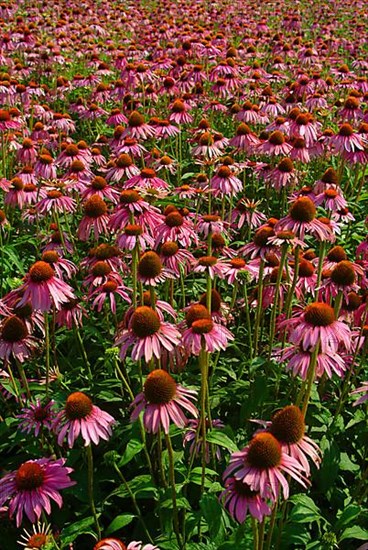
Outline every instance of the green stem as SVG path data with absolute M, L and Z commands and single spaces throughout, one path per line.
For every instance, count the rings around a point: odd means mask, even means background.
M 74 330 L 81 352 L 87 371 L 90 383 L 91 382 L 93 381 L 93 376 L 88 358 L 86 351 L 80 332 L 78 325 L 74 322 L 73 325 Z
M 114 468 L 125 487 L 132 501 L 135 510 L 141 524 L 148 540 L 149 540 L 151 544 L 153 544 L 153 540 L 147 528 L 141 512 L 136 500 L 135 496 L 130 487 L 124 476 L 120 470 L 116 463 L 114 463 Z
M 31 394 L 27 379 L 25 373 L 22 363 L 18 360 L 16 358 L 16 361 L 17 367 L 23 383 L 27 396 L 28 399 L 31 399 Z
M 312 387 L 315 377 L 319 349 L 321 344 L 318 342 L 313 351 L 312 354 L 307 376 L 307 386 L 305 394 L 304 401 L 302 409 L 303 417 L 305 418 L 307 410 L 309 403 Z
M 165 434 L 166 446 L 167 446 L 169 462 L 169 475 L 170 483 L 172 491 L 173 515 L 173 525 L 179 548 L 182 549 L 183 545 L 181 538 L 179 526 L 179 522 L 177 502 L 176 488 L 175 479 L 175 472 L 174 457 L 172 445 L 170 437 L 168 434 Z
M 283 272 L 287 254 L 288 247 L 285 243 L 282 248 L 282 253 L 279 266 L 278 267 L 277 277 L 275 287 L 275 294 L 274 301 L 271 313 L 270 326 L 269 349 L 269 359 L 270 359 L 276 327 L 276 317 L 278 312 L 279 302 L 279 291 L 282 279 Z
M 46 396 L 48 399 L 49 395 L 49 391 L 50 373 L 50 347 L 49 330 L 49 326 L 48 313 L 44 312 L 45 337 L 45 341 L 46 361 Z
M 87 459 L 88 471 L 88 493 L 91 511 L 94 518 L 95 525 L 97 532 L 98 540 L 101 540 L 101 529 L 99 523 L 95 505 L 94 498 L 94 486 L 93 484 L 94 478 L 93 459 L 92 448 L 89 444 L 86 448 Z
M 263 258 L 261 260 L 259 274 L 258 286 L 257 303 L 256 314 L 254 330 L 254 350 L 256 356 L 258 352 L 258 343 L 260 323 L 262 312 L 263 285 L 263 280 L 265 261 Z

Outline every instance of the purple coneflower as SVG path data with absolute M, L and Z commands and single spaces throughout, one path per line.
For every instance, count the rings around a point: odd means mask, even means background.
M 271 510 L 258 491 L 252 490 L 249 485 L 241 480 L 234 477 L 229 477 L 224 482 L 225 488 L 221 493 L 219 498 L 223 505 L 234 519 L 240 523 L 244 523 L 248 513 L 260 522 L 262 522 L 265 516 L 271 515 Z
M 87 241 L 92 233 L 95 240 L 98 240 L 101 234 L 107 234 L 108 230 L 107 228 L 109 220 L 108 209 L 106 204 L 102 198 L 98 195 L 94 195 L 88 199 L 84 205 L 84 216 L 79 225 L 77 233 L 78 237 L 81 241 Z
M 316 218 L 316 207 L 313 201 L 309 197 L 301 196 L 292 203 L 289 210 L 289 214 L 278 222 L 275 227 L 275 231 L 284 230 L 292 231 L 294 233 L 303 241 L 305 233 L 310 233 L 318 237 L 322 241 L 329 240 L 331 236 L 331 232 L 326 225 Z
M 322 302 L 314 302 L 305 307 L 303 311 L 292 318 L 288 320 L 281 322 L 280 326 L 284 326 L 291 329 L 289 339 L 293 344 L 302 346 L 303 351 L 313 351 L 318 344 L 322 353 L 336 352 L 340 344 L 348 350 L 351 348 L 351 332 L 348 326 L 343 322 L 336 320 L 336 316 L 334 310 L 329 304 Z
M 162 321 L 158 313 L 148 306 L 141 306 L 135 309 L 127 323 L 127 328 L 122 331 L 117 337 L 116 344 L 120 346 L 120 356 L 123 361 L 130 346 L 133 346 L 131 357 L 134 361 L 144 358 L 147 363 L 155 356 L 159 360 L 163 348 L 171 352 L 180 342 L 180 333 L 174 325 Z
M 186 425 L 187 419 L 184 414 L 183 409 L 187 411 L 197 419 L 198 414 L 198 410 L 191 401 L 196 400 L 196 391 L 189 390 L 176 383 L 172 376 L 162 369 L 155 369 L 149 373 L 144 384 L 143 392 L 137 395 L 132 404 L 134 408 L 131 417 L 131 421 L 137 420 L 141 412 L 144 411 L 143 422 L 148 433 L 156 433 L 162 427 L 165 434 L 169 433 L 170 421 L 182 429 Z
M 303 474 L 304 467 L 294 458 L 288 455 L 282 445 L 271 433 L 263 432 L 256 434 L 244 449 L 231 455 L 230 462 L 224 473 L 225 480 L 230 476 L 247 484 L 252 491 L 259 492 L 261 498 L 271 498 L 276 501 L 278 499 L 281 484 L 285 500 L 289 495 L 289 485 L 284 474 L 289 475 L 304 487 L 307 487 L 307 481 Z
M 92 400 L 85 394 L 81 392 L 74 392 L 68 396 L 64 407 L 57 415 L 53 423 L 53 428 L 57 436 L 57 442 L 61 447 L 66 436 L 68 445 L 71 449 L 80 434 L 83 438 L 85 446 L 89 446 L 92 442 L 97 445 L 101 439 L 108 440 L 112 433 L 112 427 L 115 422 L 113 417 L 92 403 Z
M 209 312 L 205 306 L 201 304 L 195 304 L 188 309 L 185 320 L 188 328 L 183 332 L 182 339 L 182 343 L 188 353 L 198 356 L 202 349 L 210 353 L 226 349 L 228 343 L 234 339 L 232 333 L 224 326 L 213 321 Z
M 35 437 L 38 437 L 41 431 L 45 428 L 49 431 L 52 429 L 52 425 L 55 419 L 56 414 L 53 408 L 56 403 L 52 400 L 43 406 L 38 398 L 35 403 L 29 403 L 27 408 L 22 409 L 21 414 L 16 417 L 20 419 L 19 428 L 20 430 L 27 433 L 34 432 Z
M 24 320 L 16 315 L 11 315 L 3 320 L 0 330 L 0 357 L 4 360 L 8 361 L 11 357 L 15 357 L 18 361 L 23 362 L 31 356 L 36 347 L 36 341 L 29 333 L 28 329 Z
M 174 241 L 187 248 L 194 244 L 198 244 L 198 237 L 195 231 L 194 231 L 192 222 L 186 217 L 176 210 L 175 210 L 168 213 L 165 217 L 163 223 L 157 226 L 155 230 L 155 248 L 161 243 L 168 241 Z
M 54 460 L 47 458 L 27 461 L 20 465 L 18 469 L 5 475 L 0 481 L 0 508 L 10 498 L 9 509 L 10 517 L 16 513 L 16 524 L 18 528 L 21 525 L 24 513 L 33 524 L 40 519 L 41 514 L 44 510 L 47 514 L 51 514 L 51 504 L 50 500 L 54 500 L 61 509 L 62 505 L 62 498 L 59 492 L 61 490 L 75 485 L 68 475 L 74 470 L 68 467 L 64 467 L 65 459 Z
M 25 278 L 25 283 L 16 290 L 21 296 L 18 306 L 21 307 L 29 302 L 34 310 L 49 311 L 53 305 L 58 310 L 63 303 L 76 298 L 71 287 L 63 281 L 55 276 L 55 271 L 49 264 L 43 261 L 38 261 L 31 266 Z

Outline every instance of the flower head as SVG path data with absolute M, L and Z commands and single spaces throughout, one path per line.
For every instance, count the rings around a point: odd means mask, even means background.
M 18 469 L 5 475 L 0 481 L 0 508 L 8 500 L 10 500 L 9 507 L 10 517 L 16 513 L 16 523 L 18 528 L 21 525 L 24 513 L 32 523 L 39 519 L 43 510 L 49 515 L 51 512 L 51 500 L 54 500 L 58 505 L 60 509 L 62 505 L 62 498 L 59 491 L 75 484 L 68 475 L 74 470 L 64 466 L 65 459 L 54 460 L 47 458 L 27 461 L 20 465 Z
M 141 412 L 144 411 L 144 415 L 143 419 L 145 427 L 148 432 L 156 433 L 161 425 L 166 434 L 169 432 L 170 420 L 179 427 L 183 428 L 187 421 L 183 409 L 187 411 L 196 418 L 198 415 L 198 411 L 191 401 L 196 400 L 196 391 L 188 390 L 176 383 L 172 376 L 162 369 L 157 369 L 150 372 L 145 382 L 143 392 L 137 395 L 132 404 L 134 408 L 131 418 L 132 421 L 136 420 Z
M 93 404 L 92 400 L 85 394 L 81 392 L 74 392 L 68 396 L 64 408 L 58 414 L 53 424 L 53 428 L 57 435 L 58 444 L 62 445 L 65 437 L 67 436 L 68 445 L 71 449 L 80 434 L 85 442 L 85 446 L 90 445 L 92 442 L 97 445 L 101 439 L 108 440 L 112 432 L 111 428 L 115 421 L 113 417 Z

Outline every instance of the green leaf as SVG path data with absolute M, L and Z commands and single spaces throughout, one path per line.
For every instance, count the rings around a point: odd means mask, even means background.
M 210 443 L 218 445 L 227 449 L 233 452 L 237 452 L 239 450 L 238 449 L 236 445 L 223 431 L 214 429 L 207 433 L 207 441 Z
M 218 499 L 214 494 L 203 494 L 203 495 L 200 501 L 200 507 L 204 517 L 207 523 L 211 540 L 215 542 L 219 543 L 223 541 L 225 537 L 226 531 L 223 519 L 223 508 Z
M 127 464 L 142 450 L 144 446 L 142 442 L 139 440 L 135 439 L 131 439 L 127 445 L 126 449 L 119 463 L 119 467 L 121 467 Z
M 359 516 L 362 510 L 361 506 L 350 504 L 344 509 L 338 519 L 338 520 L 335 525 L 335 530 L 338 531 L 347 526 L 352 521 Z
M 73 543 L 79 535 L 84 534 L 89 534 L 95 537 L 95 533 L 90 528 L 94 523 L 94 517 L 88 517 L 74 523 L 66 528 L 62 530 L 61 539 L 64 545 L 67 545 Z
M 135 516 L 131 514 L 123 514 L 114 518 L 114 519 L 107 528 L 106 533 L 108 535 L 117 531 L 122 528 L 131 523 Z
M 343 452 L 342 452 L 340 456 L 340 469 L 345 471 L 354 472 L 360 469 L 359 465 L 356 464 L 351 461 L 347 453 Z
M 350 527 L 344 530 L 339 540 L 339 542 L 350 538 L 364 541 L 368 540 L 368 530 L 364 529 L 359 526 L 353 526 L 355 527 Z
M 290 498 L 290 501 L 294 503 L 295 505 L 292 510 L 290 516 L 290 521 L 297 523 L 308 523 L 322 519 L 321 513 L 319 508 L 317 507 L 312 499 L 306 495 L 302 494 L 298 494 Z

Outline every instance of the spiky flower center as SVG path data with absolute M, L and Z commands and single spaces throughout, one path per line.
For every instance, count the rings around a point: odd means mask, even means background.
M 213 145 L 214 141 L 214 139 L 210 132 L 205 132 L 200 136 L 199 143 L 202 146 L 208 146 Z
M 52 190 L 47 192 L 47 198 L 50 199 L 58 199 L 63 196 L 62 192 L 58 190 Z
M 138 192 L 134 190 L 123 190 L 120 195 L 120 203 L 123 204 L 130 204 L 138 202 L 143 199 L 142 198 Z
M 210 333 L 213 328 L 213 323 L 211 319 L 199 319 L 195 321 L 194 321 L 191 326 L 192 331 L 196 334 L 205 334 Z
M 336 320 L 334 310 L 330 305 L 323 302 L 314 302 L 306 307 L 304 313 L 304 318 L 306 322 L 314 326 L 325 327 L 333 324 Z
M 28 336 L 28 331 L 26 326 L 23 320 L 16 315 L 13 315 L 5 320 L 1 330 L 1 338 L 5 341 L 11 343 L 19 342 L 24 339 Z
M 252 466 L 259 469 L 265 469 L 277 467 L 281 463 L 282 454 L 281 445 L 277 439 L 270 433 L 263 432 L 255 435 L 249 444 L 248 452 L 246 462 Z
M 231 174 L 231 169 L 226 165 L 222 165 L 218 170 L 217 175 L 221 178 L 229 178 L 229 177 Z
M 138 264 L 138 272 L 141 277 L 148 278 L 154 278 L 161 274 L 162 268 L 162 264 L 160 258 L 156 252 L 152 251 L 148 251 L 142 256 Z
M 185 318 L 188 328 L 192 327 L 193 323 L 199 320 L 211 320 L 211 316 L 206 306 L 202 304 L 196 304 L 192 306 L 191 306 L 187 312 Z
M 108 281 L 102 286 L 102 290 L 107 293 L 111 293 L 115 291 L 118 287 L 118 284 L 114 281 Z
M 167 404 L 175 397 L 177 385 L 171 375 L 162 369 L 156 369 L 148 375 L 144 385 L 144 394 L 147 401 L 152 404 L 162 405 Z
M 43 533 L 37 533 L 35 534 L 34 534 L 28 539 L 27 544 L 27 548 L 31 548 L 33 550 L 38 549 L 42 549 L 43 547 L 47 542 L 47 536 Z
M 175 211 L 174 212 L 170 212 L 165 218 L 165 224 L 171 228 L 176 227 L 180 227 L 184 222 L 184 218 L 179 212 Z
M 344 260 L 339 262 L 336 266 L 332 271 L 331 276 L 331 280 L 336 284 L 344 286 L 348 286 L 354 284 L 356 279 L 355 270 L 353 265 L 350 261 Z
M 42 422 L 48 418 L 49 418 L 49 413 L 47 408 L 42 406 L 39 406 L 34 410 L 33 415 L 35 420 L 39 422 Z
M 230 260 L 230 264 L 232 268 L 239 269 L 241 269 L 245 267 L 246 265 L 246 261 L 241 258 L 234 258 Z
M 313 264 L 309 261 L 305 259 L 304 259 L 300 261 L 299 272 L 299 276 L 304 278 L 305 277 L 310 277 L 314 274 L 315 270 L 315 268 Z
M 326 170 L 321 179 L 322 182 L 327 183 L 336 184 L 338 183 L 338 179 L 337 172 L 331 167 Z
M 272 145 L 282 145 L 284 142 L 285 144 L 285 137 L 283 133 L 278 130 L 272 132 L 268 140 Z
M 102 190 L 106 188 L 108 184 L 105 178 L 100 176 L 96 176 L 91 182 L 91 187 L 96 190 Z
M 107 206 L 103 199 L 98 195 L 94 195 L 89 199 L 87 200 L 84 206 L 84 212 L 86 216 L 95 219 L 107 214 Z
M 160 320 L 158 315 L 151 307 L 145 306 L 141 306 L 136 308 L 130 319 L 130 327 L 133 332 L 136 336 L 140 338 L 144 338 L 148 336 L 151 336 L 159 331 L 160 327 Z
M 111 258 L 118 255 L 119 251 L 117 247 L 105 243 L 101 243 L 95 250 L 94 248 L 94 255 L 98 260 L 102 260 Z
M 92 411 L 93 405 L 92 400 L 85 394 L 81 392 L 74 392 L 68 396 L 65 407 L 65 413 L 68 419 L 71 420 L 83 419 L 87 417 Z
M 17 177 L 14 177 L 11 181 L 12 186 L 14 190 L 19 191 L 23 190 L 24 188 L 24 184 L 21 178 Z
M 247 124 L 243 123 L 241 123 L 238 127 L 236 131 L 236 135 L 238 136 L 247 135 L 251 134 L 251 130 L 249 126 Z
M 226 242 L 223 236 L 219 233 L 215 233 L 211 235 L 212 246 L 216 249 L 223 248 L 226 244 Z
M 184 102 L 178 99 L 176 100 L 175 100 L 172 106 L 172 112 L 175 113 L 181 113 L 185 111 L 185 106 Z
M 293 170 L 294 166 L 292 161 L 290 158 L 286 157 L 279 162 L 278 166 L 278 170 L 282 172 L 283 173 L 291 173 Z
M 139 127 L 143 125 L 144 123 L 144 118 L 139 112 L 135 111 L 133 111 L 130 115 L 128 121 L 129 126 L 132 127 Z
M 26 462 L 21 465 L 18 469 L 15 477 L 15 481 L 17 489 L 23 491 L 31 491 L 36 489 L 42 486 L 44 481 L 44 472 L 42 468 L 39 464 L 32 462 Z
M 344 300 L 344 308 L 348 310 L 349 311 L 354 311 L 358 309 L 362 303 L 362 297 L 357 294 L 356 292 L 352 291 L 348 293 L 347 300 Z
M 103 261 L 99 261 L 94 264 L 94 265 L 91 270 L 93 276 L 96 277 L 101 277 L 106 276 L 110 274 L 112 270 L 110 266 L 107 262 Z
M 44 261 L 38 261 L 32 265 L 29 271 L 30 278 L 32 282 L 39 283 L 44 282 L 49 280 L 53 277 L 55 273 L 53 269 L 49 264 Z
M 316 209 L 315 205 L 312 200 L 308 197 L 300 197 L 292 204 L 289 212 L 292 219 L 299 222 L 305 223 L 309 223 L 313 221 L 316 215 Z
M 133 163 L 132 159 L 129 154 L 123 153 L 116 159 L 115 163 L 118 168 L 126 168 L 132 165 Z
M 215 223 L 219 221 L 220 219 L 221 218 L 217 215 L 207 214 L 209 215 L 203 215 L 203 217 L 202 218 L 205 223 Z
M 51 264 L 56 263 L 59 259 L 59 255 L 56 251 L 51 250 L 44 252 L 42 255 L 42 261 L 47 262 L 45 263 Z
M 213 256 L 204 256 L 198 259 L 198 265 L 205 267 L 211 267 L 217 264 L 217 258 Z
M 74 157 L 78 155 L 79 154 L 79 150 L 76 144 L 70 144 L 65 148 L 65 152 L 66 156 L 70 157 Z
M 6 218 L 6 215 L 4 211 L 0 209 L 0 224 L 4 222 Z
M 270 237 L 274 236 L 274 232 L 272 228 L 270 227 L 264 227 L 257 230 L 253 238 L 253 242 L 259 247 L 263 247 L 267 246 L 268 241 L 269 237 Z
M 138 236 L 142 234 L 142 228 L 140 225 L 134 224 L 129 224 L 125 227 L 124 232 L 125 234 L 129 236 Z
M 346 123 L 342 125 L 339 130 L 339 135 L 345 137 L 349 137 L 353 135 L 354 133 L 354 131 L 352 127 L 349 123 Z
M 294 444 L 300 441 L 304 435 L 305 431 L 305 425 L 303 415 L 299 408 L 293 405 L 285 407 L 274 415 L 272 419 L 272 423 L 269 430 L 278 441 L 289 444 Z
M 336 262 L 337 263 L 347 259 L 347 255 L 345 251 L 341 246 L 337 245 L 330 250 L 327 255 L 327 259 L 332 262 Z
M 174 256 L 177 252 L 178 252 L 179 248 L 176 242 L 170 241 L 166 241 L 168 242 L 163 243 L 160 251 L 163 256 L 168 257 Z

